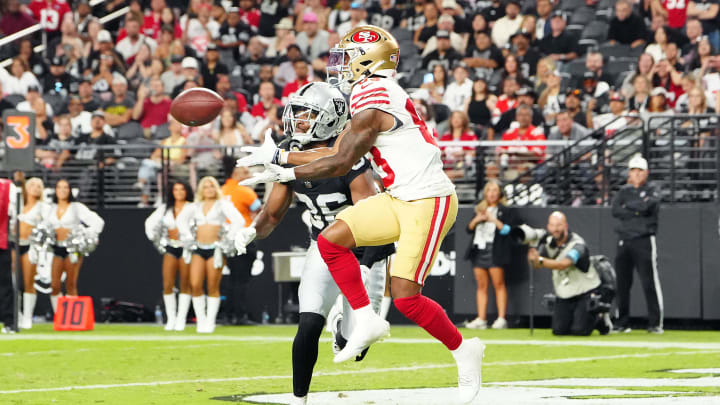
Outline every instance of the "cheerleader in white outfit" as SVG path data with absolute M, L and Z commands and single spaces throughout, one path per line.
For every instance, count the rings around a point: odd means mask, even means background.
M 62 178 L 56 184 L 53 202 L 45 218 L 44 222 L 55 231 L 56 243 L 53 247 L 53 255 L 51 285 L 51 301 L 54 311 L 56 310 L 58 298 L 61 291 L 61 278 L 63 273 L 67 273 L 65 284 L 67 296 L 78 296 L 77 283 L 79 270 L 83 262 L 83 257 L 74 253 L 69 253 L 66 247 L 68 237 L 75 227 L 86 226 L 94 235 L 99 235 L 104 227 L 104 221 L 99 215 L 80 202 L 74 201 L 69 182 Z
M 35 227 L 42 222 L 49 209 L 49 204 L 43 201 L 43 182 L 38 178 L 30 178 L 24 185 L 22 190 L 22 202 L 19 217 L 19 238 L 18 238 L 21 266 L 23 273 L 24 286 L 22 318 L 19 323 L 19 328 L 28 329 L 32 328 L 32 317 L 35 309 L 36 297 L 34 282 L 40 246 L 31 245 L 31 236 Z
M 167 204 L 161 204 L 147 219 L 145 223 L 145 231 L 148 238 L 163 252 L 162 274 L 163 278 L 163 297 L 167 318 L 165 330 L 173 330 L 180 331 L 184 330 L 191 300 L 189 274 L 189 264 L 183 260 L 183 245 L 180 238 L 177 222 L 182 220 L 181 217 L 189 215 L 192 211 L 193 191 L 187 183 L 178 180 L 172 185 Z M 179 269 L 179 279 L 180 293 L 177 301 L 173 290 L 175 286 Z
M 229 235 L 233 235 L 245 225 L 244 219 L 230 200 L 224 199 L 219 185 L 216 179 L 212 177 L 204 177 L 199 183 L 191 215 L 178 222 L 181 238 L 191 250 L 190 273 L 190 283 L 192 295 L 192 303 L 197 319 L 197 333 L 212 333 L 215 328 L 215 322 L 220 304 L 220 284 L 225 261 L 220 246 L 221 231 L 229 219 Z M 203 286 L 207 278 L 207 307 Z

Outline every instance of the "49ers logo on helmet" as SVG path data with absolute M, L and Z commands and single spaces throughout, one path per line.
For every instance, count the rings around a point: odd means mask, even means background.
M 366 30 L 364 31 L 360 31 L 356 33 L 351 37 L 351 41 L 357 43 L 373 43 L 379 41 L 381 37 L 377 33 L 373 31 Z

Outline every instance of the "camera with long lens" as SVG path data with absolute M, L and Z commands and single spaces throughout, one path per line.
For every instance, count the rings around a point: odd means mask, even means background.
M 537 247 L 543 238 L 547 233 L 547 231 L 543 229 L 533 228 L 525 224 L 523 224 L 518 226 L 511 229 L 509 235 L 511 239 L 516 243 L 523 245 L 528 245 L 532 247 Z

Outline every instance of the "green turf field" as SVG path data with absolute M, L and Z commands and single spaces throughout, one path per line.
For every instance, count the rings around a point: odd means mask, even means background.
M 158 326 L 97 325 L 93 332 L 53 332 L 50 325 L 38 325 L 28 332 L 0 337 L 0 404 L 222 404 L 229 400 L 244 403 L 241 398 L 258 393 L 285 393 L 292 392 L 290 350 L 294 326 L 219 327 L 214 335 L 197 335 L 190 324 L 185 332 L 165 332 Z M 720 403 L 720 332 L 667 332 L 663 336 L 649 335 L 644 331 L 601 337 L 596 334 L 588 338 L 555 338 L 546 330 L 539 330 L 531 337 L 528 330 L 462 331 L 466 337 L 479 336 L 487 345 L 483 375 L 488 399 L 499 392 L 508 398 L 530 385 L 559 385 L 551 392 L 567 392 L 575 403 L 615 403 L 618 398 L 633 399 L 629 393 L 617 394 L 592 392 L 599 387 L 643 391 L 637 398 L 653 397 L 652 391 L 661 391 L 663 397 L 675 396 L 682 403 Z M 328 334 L 324 334 L 310 398 L 313 392 L 396 388 L 451 387 L 456 384 L 456 370 L 450 353 L 418 328 L 395 326 L 391 338 L 372 347 L 366 359 L 360 363 L 333 364 Z M 545 382 L 539 380 L 581 377 L 590 380 Z M 668 370 L 715 368 L 679 374 Z M 517 403 L 565 403 L 559 401 L 542 402 L 538 400 Z M 345 403 L 340 394 L 333 403 Z M 493 405 L 514 402 L 492 400 Z M 576 392 L 569 389 L 588 388 Z M 399 400 L 386 403 L 405 403 Z

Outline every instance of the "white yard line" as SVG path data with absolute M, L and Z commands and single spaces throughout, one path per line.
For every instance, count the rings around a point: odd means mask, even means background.
M 291 379 L 292 375 L 276 375 L 272 376 L 256 376 L 225 378 L 216 378 L 168 381 L 141 382 L 118 384 L 106 384 L 26 389 L 8 390 L 0 391 L 0 395 L 23 393 L 104 389 L 131 387 L 156 386 L 195 383 L 213 383 L 247 381 L 282 379 Z M 718 351 L 690 352 L 681 352 L 636 354 L 559 359 L 523 361 L 488 362 L 484 363 L 485 366 L 504 366 L 561 363 L 567 363 L 588 361 L 611 360 L 622 358 L 636 358 L 673 355 L 690 355 L 708 353 L 718 353 Z M 321 372 L 314 373 L 314 377 L 380 373 L 425 370 L 432 369 L 454 368 L 456 364 L 427 364 L 411 366 L 386 368 L 369 368 L 358 370 L 348 370 Z M 513 384 L 511 382 L 497 384 Z
M 152 341 L 173 342 L 196 341 L 256 342 L 260 343 L 277 342 L 292 342 L 293 337 L 264 336 L 234 336 L 216 335 L 208 336 L 186 335 L 127 335 L 119 336 L 113 335 L 56 333 L 58 334 L 23 334 L 1 336 L 0 341 L 7 340 L 40 340 L 63 341 Z M 652 341 L 650 336 L 647 341 L 627 341 L 608 339 L 585 339 L 585 340 L 561 338 L 554 340 L 491 339 L 483 339 L 484 343 L 492 345 L 563 346 L 637 348 L 654 349 L 679 348 L 701 350 L 720 350 L 720 342 L 674 342 Z M 429 338 L 387 338 L 382 343 L 399 344 L 440 344 L 437 340 Z M 331 338 L 322 338 L 321 342 L 330 342 Z

